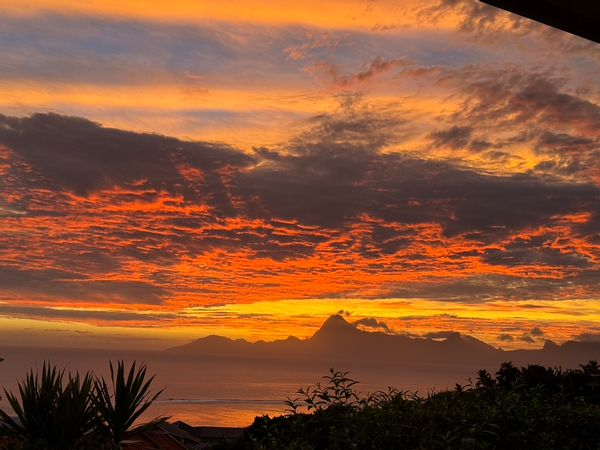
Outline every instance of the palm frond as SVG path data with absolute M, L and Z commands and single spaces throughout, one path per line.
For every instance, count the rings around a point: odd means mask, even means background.
M 138 365 L 134 360 L 127 374 L 123 361 L 118 361 L 116 369 L 110 362 L 110 374 L 111 384 L 110 388 L 104 378 L 94 380 L 95 384 L 93 402 L 104 425 L 105 433 L 109 435 L 110 439 L 117 445 L 131 435 L 145 430 L 165 421 L 166 417 L 157 418 L 146 424 L 133 426 L 140 417 L 151 405 L 164 390 L 159 391 L 151 396 L 150 389 L 155 376 L 147 377 L 147 368 L 146 364 Z
M 78 373 L 69 375 L 65 384 L 65 372 L 48 363 L 44 363 L 40 374 L 30 371 L 22 381 L 18 383 L 18 395 L 4 390 L 6 397 L 18 420 L 14 420 L 5 411 L 0 411 L 0 425 L 5 432 L 17 436 L 30 443 L 34 442 L 42 445 L 49 449 L 72 449 L 92 430 L 95 414 L 91 400 L 91 395 L 93 384 L 93 377 L 88 373 L 82 378 Z

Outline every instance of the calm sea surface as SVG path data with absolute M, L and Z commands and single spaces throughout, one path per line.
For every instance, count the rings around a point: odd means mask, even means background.
M 128 362 L 135 360 L 147 362 L 150 373 L 157 375 L 154 384 L 155 389 L 166 388 L 161 396 L 145 414 L 145 419 L 160 416 L 170 416 L 172 420 L 182 420 L 194 425 L 231 426 L 244 426 L 250 424 L 255 416 L 265 414 L 276 415 L 285 412 L 284 399 L 295 396 L 298 388 L 314 384 L 330 369 L 326 364 L 308 366 L 302 362 L 295 363 L 240 361 L 184 357 L 163 352 L 125 352 L 98 350 L 52 349 L 0 347 L 0 356 L 5 359 L 0 365 L 0 386 L 16 392 L 16 381 L 22 378 L 30 368 L 39 369 L 46 360 L 72 371 L 90 370 L 99 375 L 108 377 L 108 360 L 123 359 Z M 405 390 L 425 392 L 429 388 L 451 386 L 458 378 L 429 373 L 403 373 L 399 371 L 377 371 L 366 368 L 342 367 L 338 368 L 352 371 L 353 377 L 361 381 L 358 389 L 362 392 L 385 390 L 391 385 Z M 4 397 L 0 402 L 0 407 L 8 411 L 9 407 Z

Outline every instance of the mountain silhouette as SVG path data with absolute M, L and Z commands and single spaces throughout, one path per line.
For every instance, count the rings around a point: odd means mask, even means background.
M 242 339 L 231 339 L 219 336 L 210 336 L 166 350 L 172 354 L 209 358 L 264 361 L 317 363 L 340 367 L 368 367 L 377 369 L 414 367 L 425 370 L 455 371 L 459 368 L 471 370 L 483 367 L 494 368 L 506 360 L 523 365 L 534 363 L 567 367 L 574 367 L 591 359 L 600 359 L 600 343 L 569 341 L 559 345 L 548 340 L 542 349 L 506 351 L 494 347 L 473 337 L 456 333 L 448 333 L 444 339 L 419 338 L 376 331 L 363 331 L 340 315 L 331 315 L 310 338 L 301 339 L 291 336 L 286 339 L 269 342 L 261 341 L 252 343 Z
M 337 314 L 335 315 L 331 315 L 313 335 L 310 339 L 311 341 L 324 342 L 341 339 L 349 339 L 357 337 L 363 333 L 355 326 L 346 321 L 341 315 Z

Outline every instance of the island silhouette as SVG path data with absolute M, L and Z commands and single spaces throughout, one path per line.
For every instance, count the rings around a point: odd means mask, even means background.
M 367 366 L 371 368 L 406 368 L 433 369 L 453 372 L 456 368 L 493 367 L 506 361 L 511 361 L 516 364 L 540 364 L 552 366 L 575 367 L 582 361 L 600 358 L 600 343 L 589 341 L 578 341 L 572 340 L 559 344 L 547 339 L 541 349 L 502 350 L 471 336 L 455 332 L 449 332 L 442 338 L 415 337 L 383 331 L 366 331 L 347 321 L 341 314 L 334 314 L 327 318 L 320 328 L 310 337 L 302 339 L 292 336 L 282 340 L 252 342 L 213 335 L 201 338 L 187 344 L 170 348 L 167 352 L 191 357 L 245 359 L 288 361 L 302 361 L 327 364 L 337 367 L 348 367 Z

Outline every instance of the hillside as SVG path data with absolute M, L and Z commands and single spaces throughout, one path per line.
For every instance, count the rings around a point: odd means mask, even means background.
M 222 336 L 210 336 L 166 350 L 172 354 L 224 358 L 288 361 L 303 361 L 326 362 L 331 365 L 408 366 L 425 368 L 478 367 L 495 366 L 504 361 L 512 361 L 517 364 L 535 363 L 571 367 L 591 359 L 600 359 L 600 343 L 569 341 L 559 345 L 549 342 L 540 350 L 528 350 L 504 351 L 470 336 L 455 333 L 442 340 L 412 337 L 381 332 L 370 332 L 359 329 L 340 315 L 331 315 L 311 337 L 302 340 L 292 336 L 286 339 L 269 342 L 260 341 L 252 343 L 242 339 L 233 340 Z

